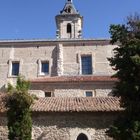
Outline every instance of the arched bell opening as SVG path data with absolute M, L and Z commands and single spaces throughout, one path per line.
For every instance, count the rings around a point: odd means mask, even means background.
M 71 33 L 72 32 L 72 28 L 70 23 L 68 23 L 67 26 L 67 33 Z

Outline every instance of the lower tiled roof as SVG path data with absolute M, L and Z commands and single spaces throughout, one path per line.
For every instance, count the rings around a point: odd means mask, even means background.
M 123 111 L 123 108 L 120 107 L 120 99 L 115 97 L 64 97 L 66 98 L 60 97 L 50 97 L 46 98 L 39 98 L 37 101 L 36 99 L 34 103 L 31 107 L 33 112 L 108 112 Z M 0 111 L 1 113 L 6 111 L 5 104 L 6 100 L 6 96 L 2 95 L 0 95 Z
M 120 107 L 120 102 L 119 98 L 111 97 L 100 97 L 96 98 L 92 97 L 72 97 L 66 98 L 68 97 L 63 98 L 59 97 L 60 98 L 55 97 L 52 97 L 48 98 L 41 98 L 35 102 L 36 103 L 32 106 L 32 110 L 37 112 L 106 112 L 121 111 L 124 109 Z
M 109 76 L 57 76 L 53 77 L 46 77 L 33 79 L 29 80 L 33 83 L 45 83 L 60 82 L 113 82 L 117 81 L 117 78 L 112 78 Z

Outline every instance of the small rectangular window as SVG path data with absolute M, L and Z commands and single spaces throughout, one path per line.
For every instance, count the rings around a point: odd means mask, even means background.
M 81 56 L 81 63 L 82 67 L 81 65 L 82 69 L 82 74 L 86 75 L 91 74 L 92 74 L 92 57 L 89 55 L 85 56 Z
M 45 97 L 51 97 L 51 92 L 45 92 Z
M 41 73 L 45 74 L 49 74 L 49 62 L 43 61 L 41 64 Z
M 86 92 L 86 97 L 93 97 L 93 92 L 91 91 L 86 91 L 85 94 Z
M 19 62 L 12 62 L 12 71 L 11 75 L 14 76 L 18 76 L 19 74 Z

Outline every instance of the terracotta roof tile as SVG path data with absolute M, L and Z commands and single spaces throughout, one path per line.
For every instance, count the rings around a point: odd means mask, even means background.
M 114 82 L 118 80 L 116 78 L 112 78 L 109 76 L 56 76 L 54 77 L 46 77 L 33 79 L 29 80 L 33 83 L 45 83 L 60 82 L 112 82 L 110 81 Z
M 31 107 L 33 112 L 110 112 L 119 111 L 123 111 L 123 108 L 120 107 L 120 99 L 115 97 L 79 97 L 64 97 L 66 98 L 58 97 L 49 97 L 47 98 L 40 98 L 37 100 L 35 102 Z M 0 111 L 1 113 L 6 111 L 5 105 L 6 101 L 6 96 L 4 95 L 0 95 Z
M 40 98 L 40 99 L 36 101 L 34 105 L 32 105 L 32 110 L 36 112 L 99 112 L 97 111 L 102 112 L 117 111 L 121 111 L 124 109 L 120 107 L 120 102 L 119 98 L 113 97 L 100 97 L 96 98 L 90 97 L 69 97 L 61 98 L 55 97 L 51 97 L 49 98 Z

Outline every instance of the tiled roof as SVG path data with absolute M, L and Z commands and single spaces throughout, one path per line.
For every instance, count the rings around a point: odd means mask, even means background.
M 36 103 L 32 106 L 32 110 L 35 112 L 110 112 L 121 111 L 124 109 L 120 107 L 120 103 L 119 98 L 111 97 L 105 97 L 107 98 L 101 97 L 96 98 L 90 97 L 80 97 L 74 98 L 76 97 L 62 98 L 51 97 L 49 98 L 41 98 L 35 102 Z
M 123 108 L 120 107 L 120 99 L 115 97 L 94 97 L 96 98 L 90 97 L 64 97 L 66 98 L 58 97 L 50 97 L 46 98 L 40 98 L 37 100 L 35 102 L 31 107 L 33 112 L 108 112 L 123 111 Z M 5 112 L 6 110 L 5 105 L 6 99 L 5 101 L 6 97 L 5 95 L 0 95 L 0 112 Z
M 45 83 L 60 82 L 114 82 L 118 80 L 116 78 L 112 78 L 109 76 L 57 76 L 55 77 L 50 77 L 38 78 L 30 80 L 32 83 Z

